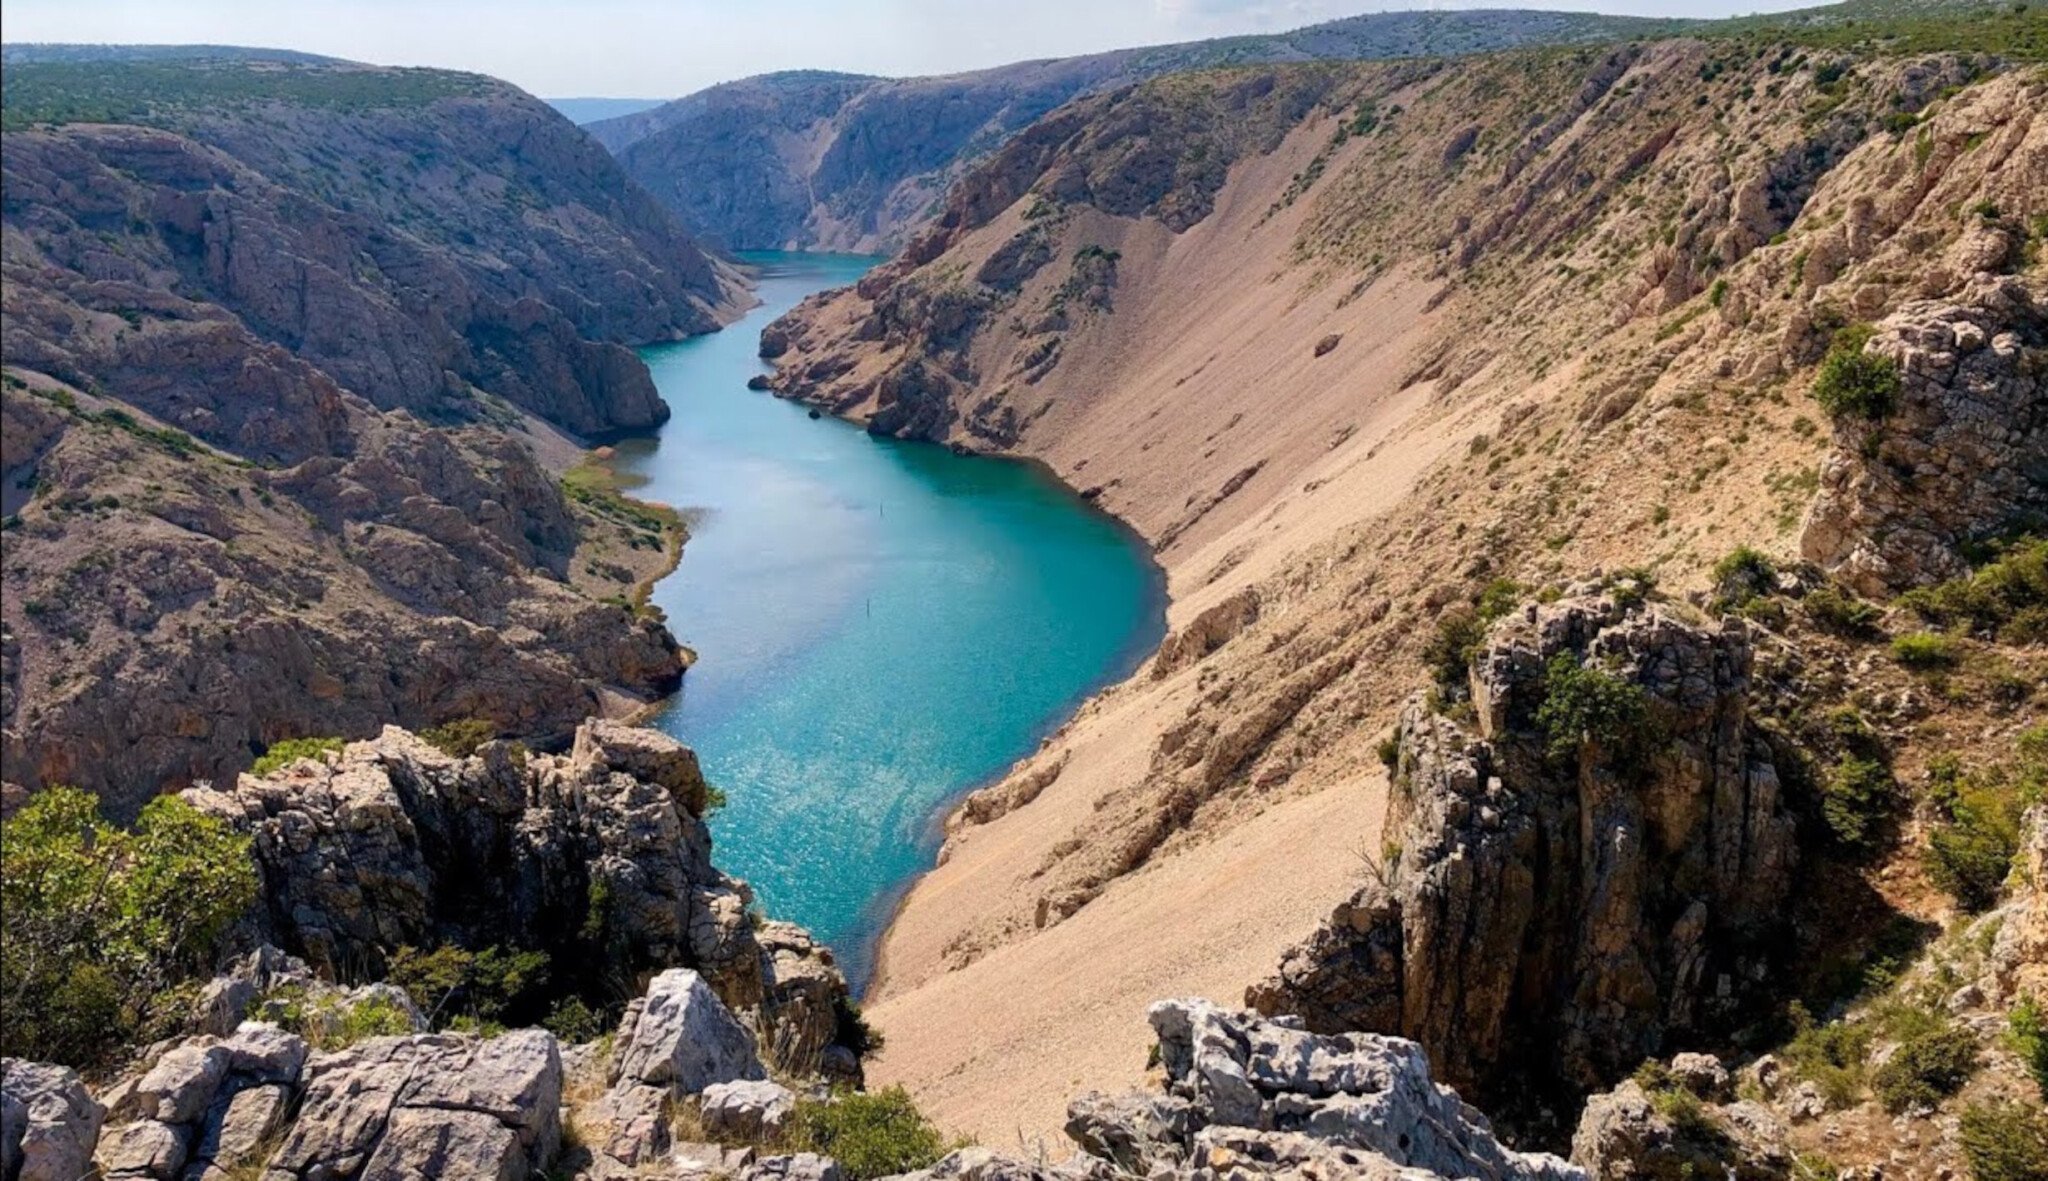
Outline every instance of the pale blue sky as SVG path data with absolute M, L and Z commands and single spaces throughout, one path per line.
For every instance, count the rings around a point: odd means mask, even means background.
M 1435 6 L 1416 0 L 692 0 L 6 0 L 0 34 L 7 41 L 219 43 L 291 48 L 386 64 L 443 66 L 493 73 L 543 96 L 673 97 L 721 81 L 771 70 L 810 67 L 894 75 L 944 73 L 1019 60 L 1244 32 L 1277 30 L 1366 11 Z M 1525 0 L 1525 6 L 1653 15 L 1719 16 L 1803 6 L 1820 0 L 1554 0 Z

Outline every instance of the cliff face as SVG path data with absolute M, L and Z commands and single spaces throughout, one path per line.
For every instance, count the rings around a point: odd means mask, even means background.
M 560 741 L 579 720 L 673 688 L 683 664 L 672 636 L 624 602 L 635 584 L 659 571 L 676 541 L 663 519 L 606 499 L 570 501 L 534 449 L 648 428 L 668 414 L 629 345 L 715 328 L 737 299 L 736 281 L 568 122 L 506 85 L 463 74 L 209 60 L 10 64 L 0 229 L 4 228 L 6 419 L 5 778 L 15 783 L 80 782 L 126 814 L 163 785 L 230 775 L 271 742 L 301 734 L 369 734 L 388 721 L 421 727 L 474 715 L 503 733 Z
M 1673 1042 L 1747 1025 L 1787 985 L 1782 970 L 1799 860 L 1797 829 L 1765 732 L 1748 714 L 1752 658 L 1742 625 L 1702 629 L 1658 611 L 1629 613 L 1611 598 L 1585 598 L 1529 607 L 1497 626 L 1470 666 L 1470 693 L 1477 724 L 1464 726 L 1415 701 L 1401 717 L 1393 798 L 1386 823 L 1387 868 L 1252 995 L 1264 1011 L 1302 1014 L 1315 1028 L 1396 1030 L 1423 1043 L 1448 1079 L 1493 1101 L 1607 1085 Z M 1545 708 L 1565 694 L 1559 658 L 1638 693 L 1644 716 L 1628 724 L 1656 736 L 1637 750 L 1623 746 L 1631 733 L 1544 729 Z
M 1066 1021 L 1085 988 L 1211 989 L 1226 969 L 1257 977 L 1357 884 L 1328 891 L 1378 848 L 1390 793 L 1375 749 L 1424 678 L 1423 652 L 1441 617 L 1497 579 L 1560 590 L 1592 571 L 1647 567 L 1669 595 L 1704 590 L 1715 562 L 1741 543 L 1875 590 L 1947 577 L 1984 536 L 2025 526 L 2040 491 L 2040 263 L 2028 246 L 2048 171 L 2041 70 L 1949 55 L 1892 56 L 1758 40 L 1679 41 L 1456 61 L 1259 68 L 1169 79 L 1078 100 L 1016 137 L 965 175 L 928 231 L 855 288 L 814 298 L 763 334 L 775 390 L 887 432 L 1037 458 L 1153 540 L 1169 573 L 1171 634 L 1150 674 L 1105 694 L 955 821 L 940 866 L 899 912 L 873 1013 L 894 1038 L 880 1076 L 911 1080 L 938 1109 L 1007 1128 L 1014 1105 L 1049 1112 L 1053 1079 L 1008 1075 L 996 1059 L 927 1029 L 975 1019 L 982 1040 L 1063 1038 L 1075 1056 L 1112 1075 L 1137 1048 Z M 1908 693 L 1913 706 L 1885 723 L 1902 769 L 1943 753 L 1913 722 L 1927 705 L 1882 652 L 1847 652 L 1796 672 L 1802 686 Z M 1836 341 L 1897 366 L 1896 406 L 1877 421 L 1830 414 L 1811 392 Z M 1946 700 L 1947 732 L 2004 744 L 2025 718 Z M 1043 997 L 1029 981 L 1094 956 L 1120 963 Z M 1922 915 L 1926 900 L 1888 886 L 1887 905 Z M 989 995 L 1009 997 L 1000 1020 L 969 1015 Z M 2034 670 L 2035 654 L 2005 644 L 1996 659 Z
M 815 249 L 869 252 L 897 249 L 940 208 L 948 188 L 969 165 L 1068 100 L 1161 75 L 1221 65 L 1323 59 L 1373 59 L 1477 52 L 1534 44 L 1572 44 L 1668 31 L 1684 22 L 1522 11 L 1376 14 L 1350 18 L 1282 34 L 1180 44 L 1016 65 L 941 77 L 896 80 L 811 72 L 769 75 L 718 86 L 658 108 L 592 125 L 592 133 L 618 156 L 628 173 L 677 213 L 691 229 L 735 249 Z

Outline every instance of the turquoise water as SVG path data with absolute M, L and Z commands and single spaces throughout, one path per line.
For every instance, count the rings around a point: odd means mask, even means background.
M 760 270 L 761 308 L 724 332 L 643 351 L 673 417 L 656 439 L 621 445 L 621 467 L 646 481 L 634 494 L 674 505 L 693 519 L 682 565 L 653 592 L 677 636 L 700 656 L 657 725 L 693 746 L 729 804 L 712 818 L 719 866 L 751 882 L 767 913 L 803 924 L 833 946 L 855 982 L 865 982 L 874 939 L 903 887 L 932 861 L 938 813 L 960 793 L 1001 773 L 1095 688 L 1130 671 L 1163 630 L 1162 581 L 1141 542 L 1036 468 L 1016 462 L 956 456 L 940 446 L 883 439 L 744 386 L 763 366 L 756 357 L 759 329 L 810 292 L 853 282 L 874 259 L 766 253 L 743 258 Z

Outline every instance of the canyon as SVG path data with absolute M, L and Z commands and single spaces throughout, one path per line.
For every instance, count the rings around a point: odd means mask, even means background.
M 42 1033 L 139 979 L 113 1048 L 5 1062 L 7 1181 L 62 1177 L 982 1177 L 1908 1178 L 2031 1181 L 2043 1151 L 2048 746 L 2048 269 L 2048 19 L 2007 5 L 1880 19 L 1854 4 L 1826 16 L 1667 29 L 1472 15 L 1472 36 L 1550 28 L 1552 44 L 1469 55 L 1321 61 L 1320 38 L 1377 29 L 1396 50 L 1423 16 L 939 80 L 771 75 L 583 133 L 533 98 L 486 77 L 243 52 L 10 50 L 5 115 L 5 687 L 10 1002 Z M 736 745 L 683 701 L 673 737 L 642 727 L 692 664 L 662 603 L 699 504 L 657 505 L 646 436 L 692 399 L 649 373 L 705 344 L 759 355 L 748 422 L 1065 485 L 1141 537 L 1165 574 L 1165 635 L 1143 661 L 1088 658 L 1118 677 L 947 813 L 867 972 L 724 870 L 740 840 L 842 849 L 801 829 L 830 809 L 727 799 L 687 742 L 700 725 L 721 768 Z M 172 909 L 223 901 L 200 946 L 137 969 L 116 957 L 182 923 L 122 920 L 57 969 L 39 955 L 99 858 L 81 913 L 195 875 Z M 891 260 L 799 302 L 695 240 L 709 216 L 768 242 L 903 247 Z M 966 112 L 913 161 L 882 134 L 926 100 Z M 798 144 L 886 148 L 835 173 L 787 169 Z M 757 284 L 779 314 L 757 339 L 685 340 L 736 323 Z M 739 125 L 766 138 L 729 144 L 686 192 L 675 170 Z M 880 786 L 799 775 L 857 808 L 872 813 Z M 850 186 L 825 204 L 779 197 L 823 178 Z
M 868 1010 L 891 1040 L 873 1075 L 907 1084 L 943 1118 L 1000 1138 L 1052 1136 L 1071 1078 L 1135 1078 L 1146 1051 L 1114 1016 L 1162 992 L 1230 994 L 1334 911 L 1327 954 L 1370 956 L 1382 912 L 1350 895 L 1405 849 L 1379 747 L 1428 676 L 1424 649 L 1438 623 L 1498 580 L 1555 595 L 1598 573 L 1637 570 L 1687 611 L 1709 605 L 1715 564 L 1738 544 L 1761 547 L 1788 569 L 1806 558 L 1881 597 L 1950 575 L 1962 547 L 2039 519 L 2042 291 L 2032 231 L 2047 160 L 2037 67 L 1993 69 L 1970 57 L 1866 55 L 1760 40 L 1706 38 L 1431 62 L 1242 69 L 1171 78 L 1077 101 L 1027 130 L 962 177 L 928 230 L 853 289 L 811 299 L 763 336 L 776 391 L 891 434 L 1040 459 L 1151 539 L 1169 575 L 1171 634 L 1148 671 L 1095 699 L 1038 754 L 956 813 L 939 866 L 911 892 L 891 929 Z M 1909 409 L 1877 428 L 1821 412 L 1806 395 L 1836 328 L 1860 320 L 1909 375 Z M 2029 725 L 2035 706 L 1960 705 L 1945 723 L 1894 719 L 1883 736 L 1900 783 L 1956 747 L 1993 757 Z M 1857 917 L 1794 911 L 1793 926 L 1812 937 L 1940 912 L 1904 870 Z M 1884 471 L 1972 471 L 1977 450 L 2013 486 L 1984 498 Z M 1470 1034 L 1464 974 L 1430 965 L 1458 984 L 1411 978 L 1415 1006 L 1439 995 Z M 1970 661 L 2039 684 L 2038 650 L 1997 644 Z M 1457 1053 L 1417 1009 L 1380 1013 L 1373 1025 Z M 1848 654 L 1858 701 L 1913 688 Z M 1984 377 L 1960 377 L 1953 325 L 1967 321 Z M 1920 413 L 1963 430 L 1950 446 L 1905 425 Z M 1910 530 L 1890 526 L 1939 503 L 1961 512 Z M 1385 986 L 1353 974 L 1339 991 L 1376 1004 Z M 1461 1086 L 1515 1083 L 1449 1063 Z M 1609 1061 L 1575 1083 L 1612 1084 L 1623 1064 Z M 1879 565 L 1866 546 L 1908 548 Z

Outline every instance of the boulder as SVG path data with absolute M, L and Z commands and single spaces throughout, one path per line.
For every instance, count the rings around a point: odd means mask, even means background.
M 542 1030 L 522 1030 L 491 1039 L 442 1034 L 376 1038 L 341 1051 L 313 1056 L 299 1113 L 264 1174 L 269 1181 L 347 1181 L 414 1176 L 455 1176 L 521 1181 L 549 1168 L 559 1150 L 562 1066 L 554 1036 Z
M 796 1095 L 787 1088 L 768 1080 L 743 1080 L 712 1084 L 704 1088 L 699 1098 L 701 1123 L 706 1134 L 721 1142 L 770 1142 L 783 1132 L 795 1110 Z
M 65 1067 L 13 1058 L 0 1059 L 0 1176 L 9 1181 L 71 1181 L 89 1174 L 105 1111 L 86 1089 L 76 1072 Z
M 845 1175 L 836 1162 L 828 1158 L 809 1153 L 792 1154 L 764 1157 L 755 1161 L 740 1174 L 740 1181 L 844 1181 Z
M 644 995 L 629 1005 L 620 1027 L 610 1075 L 612 1083 L 628 1082 L 664 1088 L 675 1097 L 698 1094 L 714 1083 L 766 1078 L 752 1034 L 728 1011 L 698 973 L 687 969 L 672 969 L 655 976 Z

